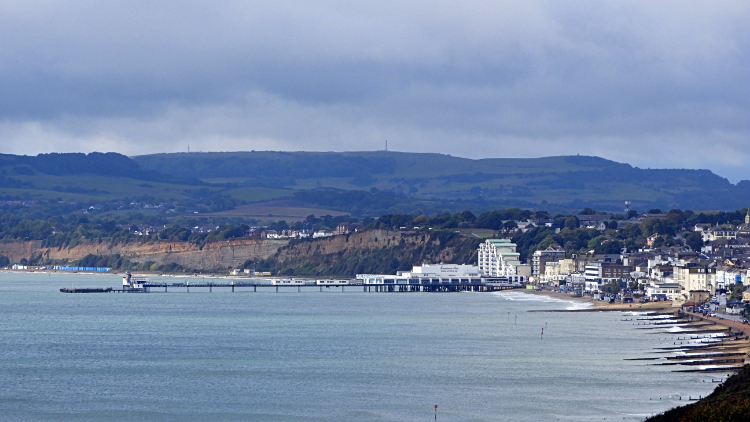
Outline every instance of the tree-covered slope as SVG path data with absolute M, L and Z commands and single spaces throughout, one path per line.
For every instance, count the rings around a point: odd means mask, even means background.
M 648 419 L 647 422 L 745 422 L 750 420 L 750 365 L 745 365 L 740 372 L 730 377 L 722 384 L 717 387 L 711 395 L 695 403 L 673 409 Z
M 180 177 L 194 177 L 213 182 L 231 182 L 247 186 L 262 185 L 305 190 L 331 188 L 343 191 L 388 191 L 407 197 L 412 201 L 472 201 L 474 211 L 483 211 L 481 201 L 491 203 L 489 207 L 514 206 L 572 210 L 589 206 L 604 210 L 621 210 L 625 200 L 630 200 L 635 208 L 735 209 L 750 203 L 750 181 L 735 185 L 708 170 L 672 169 L 643 169 L 597 157 L 571 156 L 532 158 L 492 158 L 476 160 L 429 153 L 371 152 L 258 152 L 195 153 L 158 154 L 132 157 L 145 169 L 167 173 Z M 342 202 L 342 197 L 329 192 L 324 195 L 332 202 Z M 335 204 L 318 201 L 322 206 L 331 207 Z

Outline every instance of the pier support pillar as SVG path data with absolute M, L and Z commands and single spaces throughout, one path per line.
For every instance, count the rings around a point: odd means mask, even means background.
M 233 283 L 232 285 L 232 292 L 234 292 L 234 287 L 235 287 Z
M 254 292 L 257 292 L 257 287 L 258 286 L 254 285 L 253 284 Z
M 276 291 L 278 294 L 278 286 L 276 286 Z
M 212 292 L 212 284 L 209 284 L 209 292 Z

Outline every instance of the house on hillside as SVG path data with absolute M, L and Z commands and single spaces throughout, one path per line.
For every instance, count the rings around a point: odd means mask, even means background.
M 357 224 L 343 223 L 337 226 L 334 232 L 337 235 L 342 235 L 354 232 L 357 227 Z
M 656 233 L 654 233 L 646 239 L 646 242 L 648 246 L 653 246 L 657 239 L 658 239 L 662 236 L 660 234 Z
M 276 230 L 266 230 L 261 233 L 261 237 L 267 239 L 278 239 L 280 235 L 279 234 Z
M 607 230 L 608 224 L 612 219 L 612 215 L 606 214 L 608 215 L 578 215 L 577 217 L 579 221 L 581 227 L 594 229 L 602 231 Z
M 712 227 L 705 229 L 701 232 L 703 242 L 708 242 L 713 241 L 719 239 L 737 239 L 737 230 L 731 226 L 725 225 L 724 226 Z

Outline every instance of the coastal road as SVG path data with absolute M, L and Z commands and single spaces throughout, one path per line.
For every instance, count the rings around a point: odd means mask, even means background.
M 696 318 L 702 319 L 708 321 L 721 325 L 735 329 L 739 331 L 744 332 L 750 334 L 750 325 L 744 324 L 740 321 L 735 320 L 733 319 L 705 316 L 699 313 L 683 312 L 686 315 L 690 315 Z M 720 314 L 722 315 L 726 315 L 726 317 L 737 317 L 733 315 Z

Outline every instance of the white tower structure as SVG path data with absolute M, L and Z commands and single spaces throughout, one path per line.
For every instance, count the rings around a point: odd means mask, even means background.
M 516 250 L 516 244 L 512 243 L 510 239 L 489 239 L 484 243 L 480 245 L 478 251 L 478 264 L 480 272 L 483 276 L 496 277 L 509 276 L 518 274 L 516 268 L 521 264 L 520 255 Z

